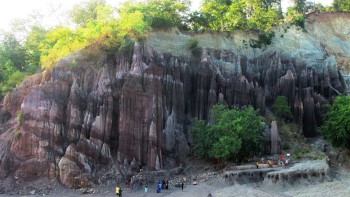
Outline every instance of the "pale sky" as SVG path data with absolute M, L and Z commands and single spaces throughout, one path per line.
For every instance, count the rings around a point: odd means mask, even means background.
M 1 0 L 0 5 L 0 29 L 9 29 L 9 23 L 16 18 L 25 18 L 35 13 L 35 10 L 44 16 L 38 19 L 42 20 L 44 25 L 49 26 L 54 26 L 61 23 L 65 23 L 65 17 L 61 14 L 66 15 L 65 11 L 69 10 L 73 5 L 87 0 Z M 128 1 L 126 0 L 107 0 L 107 3 L 112 6 L 117 6 L 121 2 Z M 313 0 L 314 2 L 318 2 L 324 5 L 330 5 L 334 0 Z M 193 9 L 198 8 L 202 0 L 192 0 Z M 290 7 L 290 0 L 282 0 L 282 5 L 285 9 L 289 5 Z

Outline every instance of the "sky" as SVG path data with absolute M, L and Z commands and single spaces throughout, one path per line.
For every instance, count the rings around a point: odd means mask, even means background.
M 10 22 L 17 18 L 25 18 L 37 12 L 41 13 L 43 15 L 37 20 L 43 21 L 42 23 L 47 26 L 54 26 L 60 24 L 64 24 L 66 17 L 61 17 L 67 15 L 66 11 L 70 9 L 74 5 L 82 2 L 87 0 L 2 0 L 0 3 L 0 29 L 8 30 Z M 107 3 L 112 6 L 116 6 L 122 2 L 127 1 L 128 0 L 107 0 Z M 312 1 L 326 5 L 330 5 L 334 0 L 312 0 Z M 199 8 L 200 2 L 203 0 L 192 0 L 192 9 Z M 282 7 L 285 9 L 291 5 L 291 0 L 282 0 Z

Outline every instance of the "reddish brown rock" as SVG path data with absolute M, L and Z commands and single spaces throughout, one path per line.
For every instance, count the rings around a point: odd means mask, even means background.
M 156 170 L 180 164 L 190 151 L 189 146 L 189 124 L 194 119 L 208 119 L 211 106 L 217 103 L 221 103 L 230 107 L 238 107 L 252 105 L 263 114 L 273 103 L 279 95 L 286 96 L 296 121 L 303 125 L 304 134 L 309 137 L 315 136 L 315 125 L 321 122 L 322 105 L 326 103 L 336 95 L 336 91 L 344 91 L 341 77 L 337 71 L 334 58 L 329 57 L 317 67 L 305 61 L 298 55 L 292 55 L 287 51 L 267 50 L 258 55 L 253 51 L 246 55 L 235 50 L 206 47 L 199 58 L 193 58 L 154 50 L 146 41 L 144 45 L 136 42 L 133 53 L 113 55 L 97 49 L 91 58 L 82 51 L 64 58 L 52 69 L 27 79 L 17 88 L 5 97 L 1 108 L 0 129 L 0 177 L 15 176 L 27 180 L 43 177 L 58 178 L 65 185 L 72 188 L 87 187 L 92 185 L 89 178 L 98 172 L 116 167 L 125 161 L 127 168 L 132 160 L 133 170 L 127 169 L 120 171 L 125 174 L 137 172 L 136 167 L 142 165 L 145 169 Z M 271 132 L 273 153 L 279 153 L 277 129 L 273 123 Z M 16 119 L 16 112 L 22 112 L 21 124 Z M 78 64 L 75 68 L 69 66 L 73 60 Z M 14 137 L 17 131 L 21 133 L 21 137 Z M 39 172 L 39 167 L 46 170 Z

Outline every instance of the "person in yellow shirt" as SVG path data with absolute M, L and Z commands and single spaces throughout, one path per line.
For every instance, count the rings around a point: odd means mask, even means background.
M 116 188 L 116 195 L 120 197 L 122 196 L 121 193 L 122 195 L 122 191 L 120 187 L 118 185 Z

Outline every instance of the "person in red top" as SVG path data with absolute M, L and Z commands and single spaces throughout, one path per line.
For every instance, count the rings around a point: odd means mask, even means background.
M 280 156 L 280 160 L 284 162 L 284 154 L 281 154 Z

